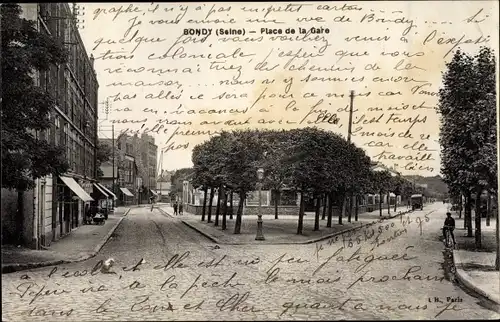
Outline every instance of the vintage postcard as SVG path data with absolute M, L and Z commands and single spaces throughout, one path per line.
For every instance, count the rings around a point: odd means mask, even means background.
M 497 112 L 499 32 L 499 5 L 497 1 L 390 1 L 204 2 L 1 3 L 2 199 L 2 321 L 339 320 L 401 320 L 500 319 L 500 267 L 499 258 Z

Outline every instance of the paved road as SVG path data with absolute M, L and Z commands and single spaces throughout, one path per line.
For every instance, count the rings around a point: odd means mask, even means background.
M 261 245 L 221 246 L 216 250 L 213 243 L 188 228 L 177 219 L 162 215 L 158 210 L 151 211 L 147 208 L 133 209 L 98 256 L 84 262 L 9 274 L 2 276 L 2 321 L 133 320 L 222 320 L 389 319 L 475 319 L 496 318 L 500 315 L 478 305 L 478 301 L 444 278 L 442 246 L 438 236 L 444 217 L 443 205 L 435 204 L 422 211 L 410 215 L 411 222 L 404 224 L 400 218 L 376 224 L 350 237 L 346 236 L 312 245 Z M 115 258 L 115 274 L 89 273 L 98 261 Z

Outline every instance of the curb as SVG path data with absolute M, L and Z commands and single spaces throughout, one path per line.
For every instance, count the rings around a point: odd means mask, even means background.
M 500 305 L 500 298 L 481 289 L 475 285 L 472 281 L 471 277 L 467 274 L 465 270 L 462 269 L 462 263 L 456 264 L 456 257 L 459 257 L 454 250 L 453 253 L 453 262 L 456 268 L 456 272 L 455 274 L 460 284 L 467 289 L 475 293 L 480 295 L 485 298 L 497 305 Z
M 182 219 L 180 219 L 182 223 L 194 230 L 196 231 L 213 242 L 219 244 L 224 244 L 226 243 L 221 243 L 218 239 L 214 237 L 209 235 L 210 234 L 205 233 L 193 225 L 192 225 L 189 223 L 188 223 Z M 167 216 L 171 218 L 175 218 L 175 217 L 171 215 L 164 210 L 160 208 L 157 208 L 162 214 Z
M 97 246 L 94 249 L 93 253 L 92 253 L 87 257 L 83 259 L 77 260 L 78 261 L 85 260 L 91 257 L 94 257 L 102 248 L 107 242 L 111 236 L 120 224 L 125 217 L 127 216 L 131 209 L 132 208 L 128 208 L 125 212 L 124 214 L 118 221 L 110 230 Z
M 194 230 L 201 234 L 212 241 L 213 242 L 217 244 L 227 244 L 223 242 L 222 242 L 215 237 L 212 236 L 202 231 L 193 225 L 181 219 L 182 223 Z
M 162 209 L 160 208 L 155 208 L 157 209 L 164 215 L 165 215 L 171 218 L 175 218 L 174 217 Z
M 70 263 L 73 261 L 63 260 L 58 260 L 56 261 L 48 261 L 35 263 L 17 264 L 10 264 L 2 265 L 2 269 L 1 270 L 2 274 L 11 273 L 18 271 L 21 271 L 31 269 L 39 268 L 48 266 L 52 266 Z
M 1 272 L 4 273 L 13 273 L 13 272 L 50 266 L 52 266 L 71 263 L 83 261 L 93 257 L 97 255 L 97 254 L 107 242 L 111 236 L 123 220 L 128 214 L 132 208 L 128 208 L 123 215 L 118 221 L 110 230 L 97 246 L 94 248 L 93 252 L 74 260 L 59 260 L 40 262 L 36 263 L 14 264 L 10 264 L 2 265 Z
M 315 239 L 303 241 L 295 242 L 286 242 L 266 243 L 254 242 L 256 243 L 240 242 L 222 242 L 217 238 L 206 233 L 185 220 L 179 218 L 185 225 L 196 231 L 201 234 L 215 243 L 225 245 L 296 245 L 311 244 L 340 235 L 356 230 L 360 229 L 367 225 L 372 223 L 361 224 L 360 226 L 350 228 L 340 231 L 324 236 Z M 387 220 L 391 219 L 407 214 L 414 212 L 411 210 L 407 210 L 409 211 L 399 213 L 393 216 L 383 217 L 380 219 Z M 162 213 L 166 214 L 172 218 L 175 218 L 169 214 L 162 209 L 158 208 Z M 434 212 L 433 210 L 427 214 Z

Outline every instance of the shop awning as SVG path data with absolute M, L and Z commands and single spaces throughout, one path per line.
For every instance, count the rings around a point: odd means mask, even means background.
M 60 176 L 61 180 L 84 202 L 93 201 L 94 199 L 88 195 L 86 191 L 72 178 L 63 176 Z
M 94 187 L 96 187 L 99 192 L 106 198 L 112 197 L 103 189 L 98 184 L 94 183 L 94 185 L 93 183 Z
M 103 190 L 107 192 L 108 195 L 113 197 L 114 200 L 117 200 L 118 199 L 115 194 L 106 187 L 103 185 L 99 183 L 96 184 L 99 185 Z
M 133 197 L 133 194 L 126 188 L 120 188 L 121 191 L 127 196 Z
M 150 189 L 150 191 L 151 191 L 153 195 L 158 196 L 158 194 L 154 191 Z

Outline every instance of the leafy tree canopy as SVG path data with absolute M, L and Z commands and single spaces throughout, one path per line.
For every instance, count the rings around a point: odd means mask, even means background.
M 52 173 L 58 175 L 68 170 L 63 147 L 56 147 L 38 137 L 37 131 L 47 130 L 51 126 L 50 113 L 55 105 L 55 101 L 51 94 L 36 85 L 34 77 L 40 72 L 48 71 L 51 66 L 65 63 L 67 58 L 66 50 L 52 37 L 38 32 L 35 22 L 21 18 L 21 7 L 15 3 L 1 4 L 1 21 L 2 31 L 1 44 L 2 84 L 1 137 L 2 159 L 2 187 L 24 190 L 34 187 L 34 180 Z
M 103 176 L 103 172 L 100 168 L 101 164 L 106 162 L 110 160 L 112 158 L 113 152 L 112 147 L 106 142 L 99 142 L 99 143 L 96 150 L 96 156 L 97 162 L 96 166 L 97 170 L 97 174 L 98 178 Z
M 459 191 L 466 193 L 470 192 L 478 186 L 488 187 L 493 190 L 497 189 L 496 127 L 495 61 L 494 56 L 489 48 L 483 46 L 477 55 L 473 57 L 459 50 L 455 52 L 454 57 L 447 65 L 447 69 L 443 76 L 443 86 L 439 91 L 439 111 L 441 115 L 440 139 L 441 149 L 441 171 L 451 191 L 455 194 Z

